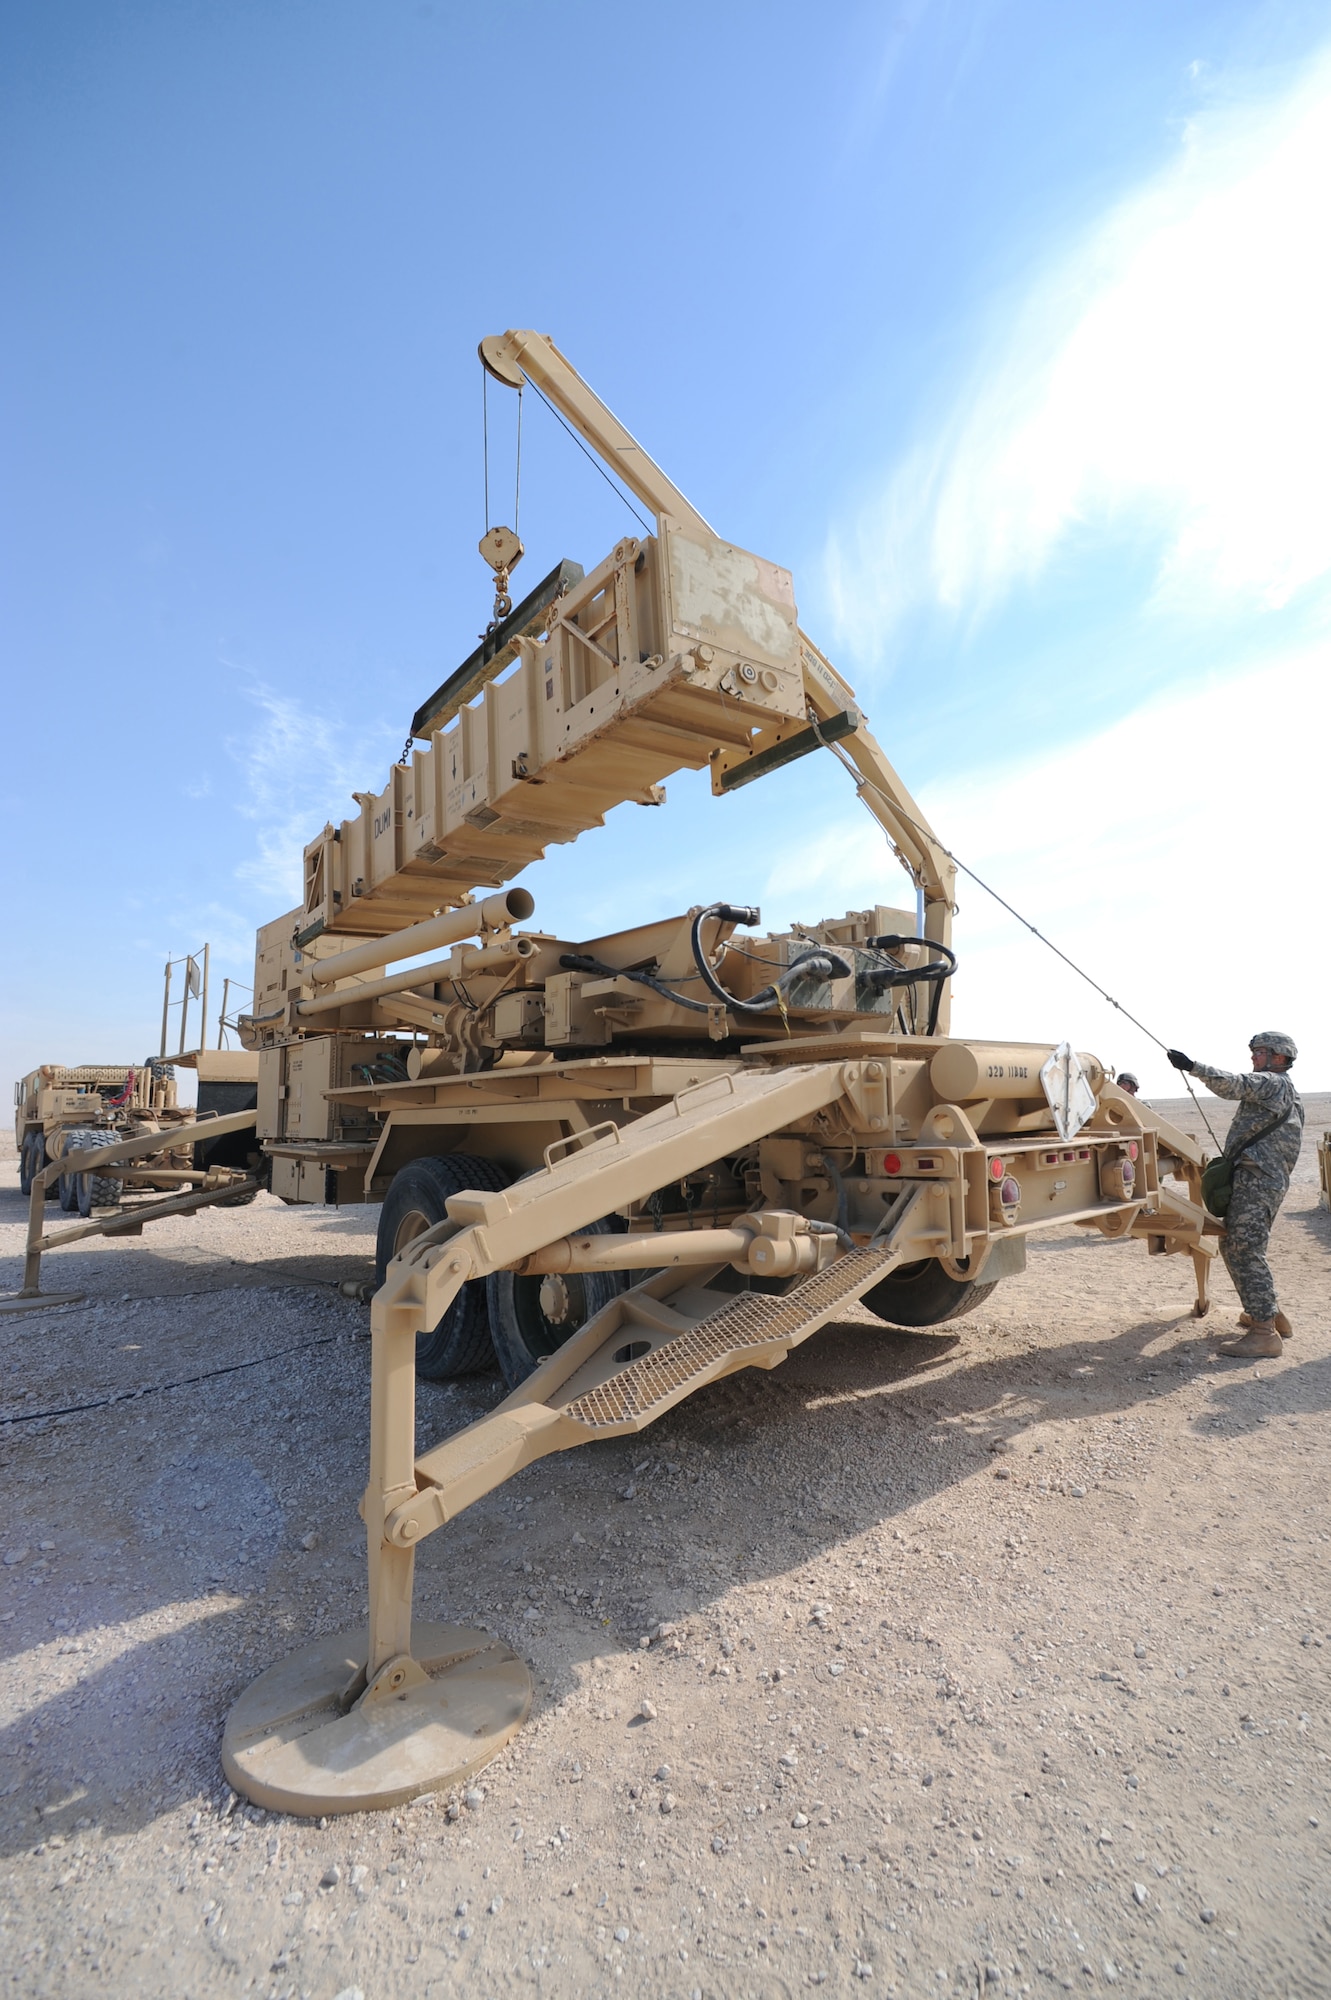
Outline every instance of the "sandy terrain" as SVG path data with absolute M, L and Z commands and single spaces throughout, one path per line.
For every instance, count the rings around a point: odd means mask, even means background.
M 1298 1335 L 1281 1360 L 1252 1367 L 1212 1357 L 1238 1308 L 1222 1271 L 1209 1321 L 1190 1318 L 1191 1266 L 1065 1228 L 969 1319 L 923 1337 L 894 1333 L 857 1310 L 772 1374 L 743 1374 L 695 1397 L 642 1437 L 545 1461 L 428 1541 L 418 1558 L 418 1612 L 488 1626 L 530 1660 L 538 1689 L 532 1723 L 469 1795 L 320 1825 L 253 1812 L 231 1799 L 216 1760 L 227 1705 L 259 1671 L 309 1635 L 352 1627 L 362 1614 L 368 1315 L 333 1290 L 370 1255 L 374 1210 L 286 1210 L 274 1201 L 171 1220 L 132 1243 L 93 1242 L 49 1260 L 45 1282 L 85 1287 L 86 1304 L 0 1320 L 4 1426 L 0 1431 L 0 1977 L 26 1995 L 480 1996 L 509 1993 L 785 1997 L 815 1985 L 869 1995 L 1080 1993 L 1283 1998 L 1331 1991 L 1327 1549 L 1331 1523 L 1330 1215 L 1318 1209 L 1310 1136 L 1331 1123 L 1331 1098 L 1309 1100 L 1309 1147 L 1274 1240 L 1278 1278 Z M 438 1437 L 498 1400 L 494 1380 L 420 1390 L 421 1436 Z M 16 1284 L 24 1215 L 11 1156 L 0 1189 L 0 1284 Z M 33 1416 L 143 1387 L 145 1396 L 57 1418 Z

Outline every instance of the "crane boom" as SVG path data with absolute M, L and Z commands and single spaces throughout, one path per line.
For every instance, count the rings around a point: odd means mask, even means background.
M 625 802 L 660 803 L 662 780 L 683 768 L 708 769 L 718 796 L 820 747 L 832 747 L 856 777 L 856 789 L 923 896 L 925 937 L 949 944 L 954 868 L 870 731 L 848 684 L 799 627 L 792 576 L 785 568 L 721 539 L 544 335 L 514 330 L 481 342 L 482 361 L 494 378 L 516 387 L 529 380 L 655 517 L 655 533 L 626 537 L 589 573 L 567 560 L 482 640 L 481 646 L 416 712 L 411 735 L 425 744 L 394 767 L 384 791 L 356 793 L 357 817 L 325 828 L 305 849 L 303 905 L 294 928 L 299 949 L 323 935 L 380 938 L 469 901 L 474 891 L 509 883 L 553 844 L 572 841 Z M 946 994 L 935 1027 L 947 1033 Z
M 484 338 L 478 346 L 482 363 L 494 378 L 515 389 L 530 380 L 656 517 L 658 529 L 671 520 L 713 536 L 708 523 L 584 380 L 549 337 L 530 330 L 513 330 Z M 956 867 L 933 834 L 924 815 L 858 714 L 853 691 L 801 629 L 799 635 L 805 692 L 812 719 L 819 725 L 852 711 L 859 719 L 845 737 L 846 752 L 860 774 L 857 792 L 924 896 L 927 934 L 934 942 L 948 943 Z M 811 749 L 819 738 L 814 728 Z

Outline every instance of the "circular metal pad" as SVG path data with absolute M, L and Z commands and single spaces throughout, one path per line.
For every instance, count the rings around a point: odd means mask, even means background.
M 236 1702 L 227 1718 L 222 1747 L 222 1768 L 235 1790 L 265 1808 L 309 1817 L 395 1807 L 426 1791 L 449 1789 L 477 1771 L 515 1735 L 530 1711 L 533 1689 L 527 1666 L 505 1644 L 469 1628 L 418 1622 L 413 1629 L 413 1661 L 423 1675 L 379 1677 L 375 1688 L 348 1707 L 345 1695 L 365 1666 L 368 1640 L 364 1634 L 330 1636 L 310 1643 L 264 1673 Z

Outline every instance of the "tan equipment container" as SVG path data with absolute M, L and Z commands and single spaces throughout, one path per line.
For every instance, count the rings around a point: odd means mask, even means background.
M 273 1809 L 322 1814 L 395 1803 L 472 1771 L 520 1726 L 531 1696 L 525 1667 L 485 1635 L 411 1623 L 414 1547 L 483 1494 L 544 1454 L 643 1429 L 700 1386 L 743 1367 L 769 1367 L 854 1302 L 899 1327 L 952 1320 L 1023 1268 L 1030 1234 L 1067 1222 L 1194 1261 L 1200 1313 L 1216 1238 L 1199 1198 L 1203 1155 L 1186 1135 L 1109 1081 L 1102 1063 L 1062 1042 L 960 1043 L 948 1035 L 954 865 L 874 739 L 848 685 L 800 628 L 789 572 L 718 537 L 543 336 L 512 332 L 481 343 L 485 367 L 513 388 L 532 381 L 654 514 L 656 531 L 622 541 L 590 572 L 566 561 L 513 610 L 507 584 L 522 547 L 510 530 L 489 530 L 480 548 L 496 570 L 497 619 L 479 650 L 417 710 L 411 759 L 306 847 L 303 904 L 261 931 L 245 1043 L 259 1053 L 258 1131 L 286 1199 L 381 1201 L 373 1327 L 368 1634 L 319 1642 L 268 1672 L 232 1710 L 222 1756 L 233 1785 Z M 818 748 L 837 756 L 916 885 L 916 911 L 878 907 L 763 935 L 758 910 L 718 900 L 624 932 L 573 941 L 529 927 L 534 898 L 511 878 L 630 798 L 650 807 L 672 771 L 708 767 L 718 796 Z M 498 1409 L 431 1450 L 416 1451 L 414 1380 L 492 1365 L 497 1357 L 510 1392 Z

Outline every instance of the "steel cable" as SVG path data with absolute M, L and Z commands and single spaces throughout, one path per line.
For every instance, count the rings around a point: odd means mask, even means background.
M 927 843 L 942 852 L 953 864 L 1068 966 L 1076 974 L 1159 1048 L 1167 1052 L 1169 1045 L 1156 1035 L 1093 977 L 1050 940 L 993 888 L 939 841 L 935 833 L 915 821 L 896 800 L 890 799 L 858 769 L 837 743 L 828 742 L 821 734 L 814 718 L 814 731 L 823 747 L 830 749 L 851 775 L 857 786 L 871 790 Z M 1180 1072 L 1191 1098 L 1208 1133 L 1218 1148 L 1221 1144 L 1186 1072 Z

